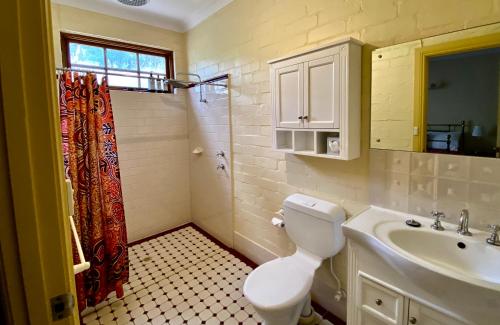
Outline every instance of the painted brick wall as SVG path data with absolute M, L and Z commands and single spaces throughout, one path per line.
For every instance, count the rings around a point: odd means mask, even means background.
M 489 0 L 473 1 L 461 0 L 293 0 L 236 0 L 189 32 L 187 40 L 189 70 L 207 76 L 229 72 L 232 76 L 231 101 L 234 144 L 235 208 L 235 247 L 259 261 L 290 253 L 294 248 L 283 231 L 270 226 L 270 219 L 288 193 L 303 192 L 342 204 L 351 216 L 370 204 L 368 132 L 369 128 L 371 55 L 370 49 L 418 39 L 447 32 L 500 21 L 500 2 Z M 271 150 L 271 114 L 268 60 L 291 52 L 313 47 L 348 34 L 367 43 L 363 52 L 362 119 L 362 155 L 360 159 L 348 162 L 334 161 L 280 154 Z M 333 303 L 332 294 L 333 283 L 325 267 L 319 270 L 314 292 L 324 306 L 342 315 L 342 306 Z M 336 267 L 342 278 L 346 278 L 345 254 L 341 253 L 336 259 Z

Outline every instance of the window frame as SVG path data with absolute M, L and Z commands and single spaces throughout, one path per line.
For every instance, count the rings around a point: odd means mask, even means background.
M 124 42 L 91 36 L 62 32 L 61 33 L 61 50 L 63 67 L 67 68 L 71 68 L 70 55 L 70 43 L 76 43 L 99 47 L 105 49 L 112 49 L 133 52 L 137 54 L 142 54 L 160 56 L 165 58 L 166 67 L 165 76 L 168 79 L 174 79 L 174 68 L 173 51 Z M 145 88 L 135 87 L 109 86 L 110 89 L 121 90 L 143 91 L 148 90 Z M 118 70 L 108 68 L 107 65 L 106 51 L 104 49 L 104 61 L 105 67 L 101 68 L 106 72 L 102 74 L 107 75 L 108 70 Z M 172 90 L 171 86 L 168 86 L 165 91 L 171 94 Z M 139 59 L 138 62 L 138 73 L 150 73 L 148 72 L 140 72 Z

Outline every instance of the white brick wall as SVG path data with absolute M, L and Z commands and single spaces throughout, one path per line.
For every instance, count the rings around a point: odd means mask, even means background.
M 230 72 L 232 80 L 231 100 L 234 142 L 235 212 L 235 246 L 250 252 L 256 244 L 275 254 L 282 255 L 290 253 L 294 248 L 287 238 L 285 233 L 271 226 L 270 219 L 288 194 L 302 192 L 341 203 L 351 215 L 366 207 L 370 202 L 369 152 L 368 147 L 369 131 L 371 49 L 417 39 L 454 30 L 500 21 L 499 1 L 487 0 L 475 1 L 461 0 L 260 0 L 256 1 L 236 0 L 187 33 L 187 47 L 189 70 L 207 76 Z M 271 114 L 267 60 L 328 42 L 338 37 L 351 35 L 367 43 L 363 51 L 362 120 L 362 157 L 350 162 L 328 161 L 315 158 L 278 154 L 271 150 L 271 136 L 267 131 L 271 124 Z M 315 294 L 325 306 L 341 315 L 343 306 L 334 304 L 332 297 L 334 284 L 326 269 L 322 268 L 315 283 Z M 346 264 L 344 252 L 336 257 L 336 268 L 345 284 Z M 258 128 L 264 132 L 257 133 Z

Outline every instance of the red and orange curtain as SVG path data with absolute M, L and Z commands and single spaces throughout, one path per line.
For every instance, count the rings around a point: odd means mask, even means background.
M 114 122 L 109 90 L 105 78 L 99 86 L 95 74 L 89 74 L 84 77 L 66 71 L 59 78 L 59 98 L 64 160 L 66 177 L 70 178 L 74 192 L 74 220 L 86 260 L 90 262 L 90 269 L 82 273 L 76 275 L 78 302 L 80 312 L 87 306 L 94 306 L 105 299 L 114 290 L 119 298 L 123 295 L 123 284 L 127 282 L 129 273 L 126 230 Z M 73 246 L 75 264 L 80 262 L 75 246 Z

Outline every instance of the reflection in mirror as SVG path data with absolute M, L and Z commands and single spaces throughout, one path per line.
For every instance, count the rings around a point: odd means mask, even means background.
M 370 148 L 489 157 L 500 157 L 500 75 L 500 24 L 493 24 L 422 39 L 378 49 L 372 52 L 371 128 Z
M 492 157 L 496 156 L 498 145 L 497 126 L 499 103 L 499 77 L 500 47 L 475 51 L 434 57 L 429 59 L 428 66 L 428 94 L 427 98 L 426 139 L 425 151 L 430 152 L 458 154 Z

